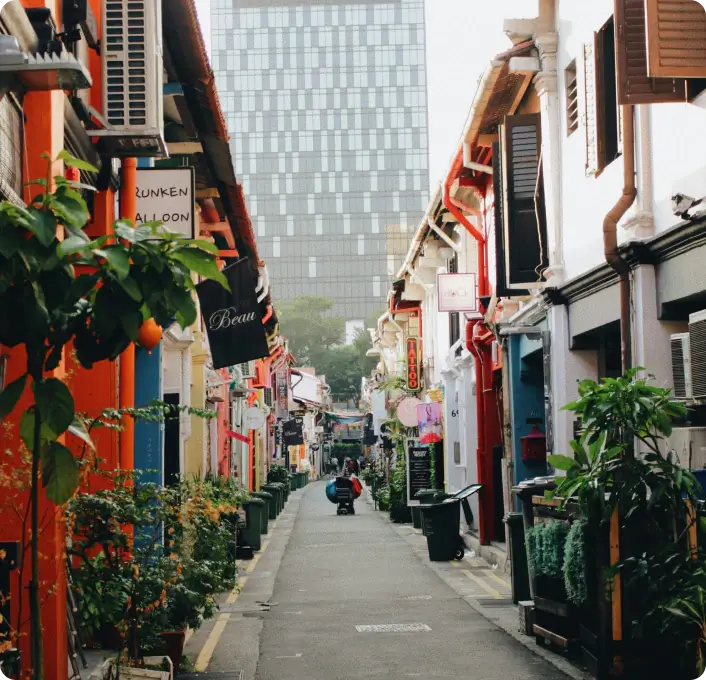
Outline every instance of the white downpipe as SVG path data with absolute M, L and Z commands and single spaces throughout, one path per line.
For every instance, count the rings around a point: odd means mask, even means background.
M 427 220 L 429 228 L 433 231 L 451 248 L 457 253 L 462 250 L 461 246 L 455 242 L 437 226 L 431 218 Z
M 649 236 L 654 231 L 653 208 L 653 182 L 652 159 L 652 126 L 650 105 L 636 105 L 639 146 L 639 164 L 637 206 L 637 218 L 649 231 Z
M 493 171 L 492 167 L 472 161 L 471 148 L 471 143 L 463 141 L 463 162 L 464 168 L 487 174 L 492 175 Z

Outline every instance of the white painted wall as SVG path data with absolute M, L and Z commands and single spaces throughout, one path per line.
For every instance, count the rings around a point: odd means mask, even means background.
M 613 0 L 595 0 L 589 3 L 570 0 L 557 0 L 557 23 L 559 30 L 559 45 L 557 62 L 559 97 L 561 116 L 561 172 L 563 191 L 561 202 L 561 222 L 563 229 L 563 248 L 566 279 L 572 279 L 589 269 L 603 263 L 602 222 L 606 214 L 616 202 L 622 189 L 622 159 L 616 159 L 598 178 L 585 176 L 585 128 L 582 121 L 577 131 L 567 138 L 566 129 L 564 70 L 576 58 L 578 68 L 582 67 L 582 45 L 593 40 L 593 32 L 599 30 L 613 13 Z M 646 140 L 651 148 L 651 168 L 638 168 L 637 185 L 646 177 L 645 170 L 652 173 L 652 197 L 645 209 L 654 214 L 654 233 L 659 233 L 676 225 L 681 220 L 671 213 L 671 196 L 677 192 L 696 197 L 706 196 L 706 136 L 703 131 L 706 120 L 706 110 L 694 104 L 659 104 L 648 107 L 651 124 Z M 640 128 L 646 124 L 639 112 L 636 116 L 636 138 L 640 139 Z M 639 201 L 620 224 L 628 223 L 639 209 Z M 620 229 L 619 238 L 625 241 L 633 233 Z M 642 231 L 639 236 L 650 235 Z

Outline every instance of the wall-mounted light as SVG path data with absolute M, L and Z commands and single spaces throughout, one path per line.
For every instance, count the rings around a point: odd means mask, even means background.
M 16 37 L 11 35 L 1 35 L 0 40 L 0 90 L 13 89 L 27 91 L 78 90 L 89 89 L 92 85 L 92 80 L 87 68 L 62 46 L 59 53 L 29 53 L 22 50 Z

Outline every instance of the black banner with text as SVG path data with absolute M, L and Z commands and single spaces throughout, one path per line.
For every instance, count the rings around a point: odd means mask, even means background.
M 223 270 L 231 289 L 230 293 L 218 283 L 211 280 L 204 281 L 196 287 L 209 342 L 214 368 L 218 369 L 269 356 L 269 351 L 255 288 L 255 282 L 247 259 L 241 259 Z

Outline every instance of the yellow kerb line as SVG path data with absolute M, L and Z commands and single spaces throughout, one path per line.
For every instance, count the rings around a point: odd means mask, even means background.
M 205 672 L 212 658 L 217 646 L 230 618 L 230 614 L 221 614 L 217 620 L 207 639 L 205 644 L 198 656 L 194 666 L 195 672 Z
M 502 599 L 503 596 L 496 590 L 489 585 L 483 580 L 474 575 L 470 571 L 464 570 L 463 573 L 469 578 L 475 582 L 483 588 L 487 592 L 497 599 Z
M 505 580 L 501 577 L 496 574 L 492 569 L 487 571 L 487 576 L 491 577 L 502 585 L 505 589 L 510 590 L 510 584 Z

